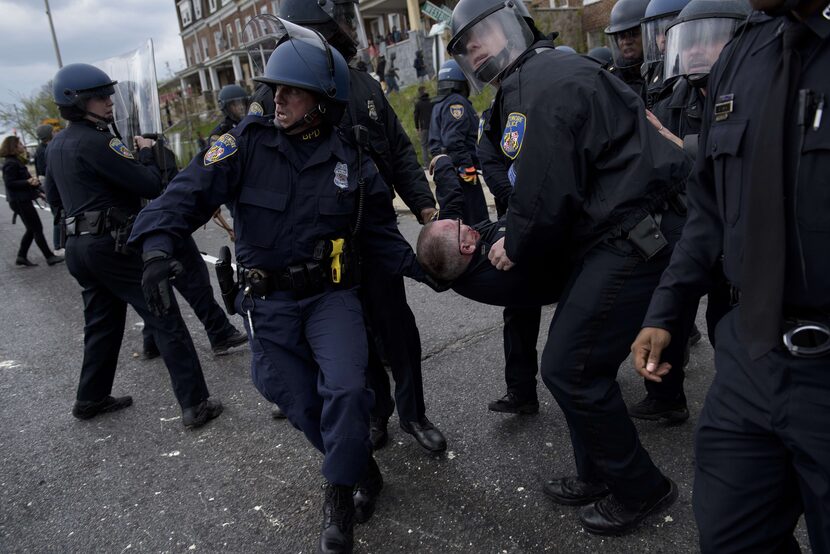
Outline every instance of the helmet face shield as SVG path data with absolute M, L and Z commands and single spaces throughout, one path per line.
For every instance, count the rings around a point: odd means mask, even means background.
M 609 34 L 609 47 L 611 50 L 614 61 L 614 65 L 619 69 L 624 69 L 639 66 L 643 63 L 643 45 L 640 25 L 624 30 Z
M 665 16 L 652 19 L 645 21 L 641 24 L 641 30 L 643 50 L 643 59 L 644 63 L 651 64 L 664 60 L 666 41 L 666 30 L 669 25 L 674 19 L 677 14 L 670 14 Z
M 268 74 L 268 61 L 278 45 L 289 40 L 297 55 L 305 65 L 307 72 L 306 78 L 316 82 L 316 89 L 326 96 L 333 97 L 336 89 L 334 75 L 334 62 L 331 49 L 319 33 L 269 14 L 262 14 L 250 20 L 246 26 L 244 34 L 246 41 L 245 45 L 248 52 L 255 75 L 255 81 L 273 84 L 277 84 Z M 310 51 L 325 56 L 327 64 L 321 64 L 316 60 L 308 59 Z M 298 48 L 295 41 L 307 44 L 312 48 Z
M 664 65 L 664 80 L 680 75 L 690 78 L 701 77 L 707 75 L 726 44 L 731 39 L 740 20 L 734 18 L 720 17 L 714 17 L 685 21 L 672 25 L 667 31 L 666 55 Z
M 352 39 L 357 49 L 361 50 L 368 47 L 368 40 L 360 13 L 358 3 L 351 1 L 346 2 L 334 2 L 333 12 L 331 16 L 343 32 Z
M 488 84 L 496 80 L 533 42 L 533 34 L 519 11 L 507 5 L 470 24 L 454 36 L 448 46 L 448 51 L 454 58 L 475 90 L 479 92 Z

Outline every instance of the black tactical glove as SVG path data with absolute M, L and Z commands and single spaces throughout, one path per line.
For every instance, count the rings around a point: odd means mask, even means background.
M 171 309 L 173 295 L 170 284 L 171 280 L 184 271 L 182 264 L 169 256 L 166 252 L 156 250 L 144 253 L 142 257 L 144 261 L 144 267 L 141 284 L 144 296 L 150 311 L 154 316 L 161 317 L 167 315 Z

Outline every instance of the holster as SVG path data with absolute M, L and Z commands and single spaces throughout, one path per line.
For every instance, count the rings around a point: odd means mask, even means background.
M 229 315 L 233 315 L 236 313 L 235 304 L 235 299 L 239 290 L 239 285 L 234 278 L 234 272 L 231 263 L 231 255 L 228 246 L 223 246 L 220 250 L 219 256 L 215 265 L 215 270 L 223 302 L 226 310 Z

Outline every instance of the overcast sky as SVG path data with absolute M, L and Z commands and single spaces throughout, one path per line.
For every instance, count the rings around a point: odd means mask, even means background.
M 175 0 L 49 0 L 50 7 L 63 63 L 92 62 L 127 52 L 142 46 L 147 38 L 153 38 L 158 79 L 162 81 L 171 76 L 165 64 L 169 63 L 173 72 L 184 68 L 184 55 L 178 30 Z M 4 46 L 0 51 L 0 103 L 14 103 L 19 93 L 28 96 L 50 80 L 58 69 L 45 8 L 44 0 L 0 0 L 0 34 Z

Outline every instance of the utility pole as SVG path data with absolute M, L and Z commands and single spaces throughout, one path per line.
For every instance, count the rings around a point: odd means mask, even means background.
M 53 43 L 57 59 L 59 69 L 63 67 L 61 56 L 57 40 L 52 18 L 48 0 L 44 0 L 47 15 L 49 22 Z

